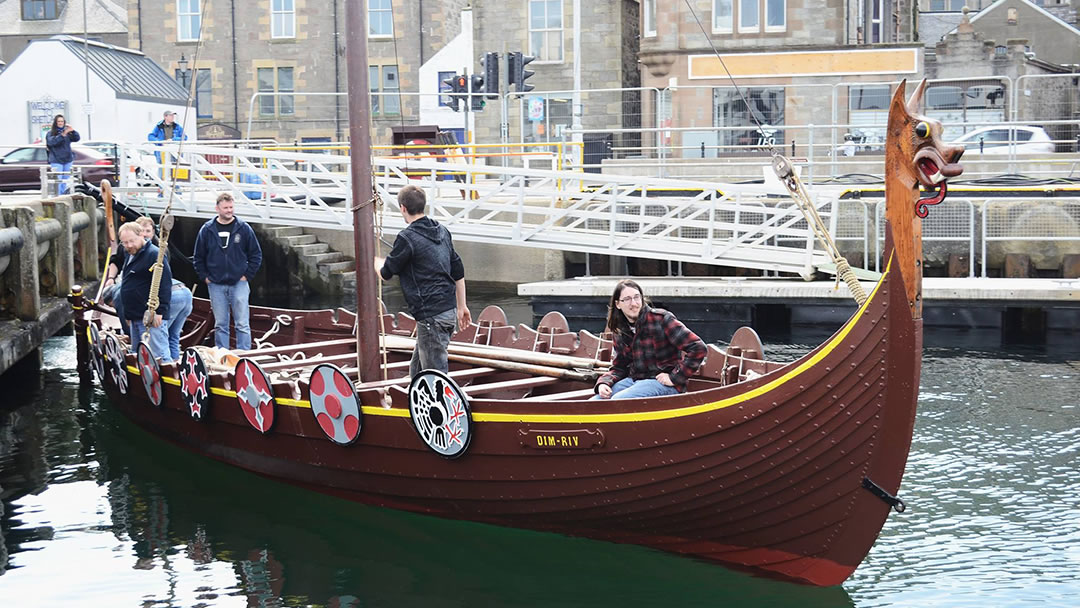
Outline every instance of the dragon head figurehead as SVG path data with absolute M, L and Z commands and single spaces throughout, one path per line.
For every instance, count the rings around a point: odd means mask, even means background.
M 922 115 L 918 111 L 927 84 L 924 79 L 916 88 L 909 100 L 905 101 L 906 81 L 899 85 L 891 103 L 888 128 L 891 142 L 886 151 L 886 167 L 893 169 L 893 179 L 899 180 L 904 188 L 917 196 L 918 185 L 934 193 L 931 197 L 916 200 L 915 211 L 919 217 L 927 217 L 927 205 L 938 204 L 944 200 L 947 192 L 946 180 L 961 174 L 964 168 L 958 163 L 965 149 L 961 146 L 951 145 L 942 142 L 943 127 L 939 121 Z

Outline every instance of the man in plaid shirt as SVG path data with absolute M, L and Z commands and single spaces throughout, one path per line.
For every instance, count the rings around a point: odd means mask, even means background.
M 650 308 L 644 300 L 640 286 L 630 279 L 618 282 L 610 301 L 607 326 L 614 334 L 614 358 L 610 370 L 597 380 L 594 399 L 624 399 L 670 395 L 685 391 L 689 377 L 695 374 L 705 358 L 706 346 L 700 338 L 666 310 Z

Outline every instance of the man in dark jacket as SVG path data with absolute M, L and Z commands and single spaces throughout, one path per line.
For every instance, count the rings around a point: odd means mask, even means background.
M 261 265 L 262 257 L 261 248 L 252 227 L 234 215 L 234 201 L 230 193 L 222 193 L 217 197 L 216 208 L 218 215 L 204 224 L 197 235 L 194 251 L 194 265 L 199 278 L 207 284 L 215 321 L 215 346 L 222 348 L 230 348 L 230 311 L 236 331 L 236 347 L 240 350 L 251 349 L 251 335 L 249 323 L 249 279 L 253 278 Z
M 66 118 L 62 115 L 56 115 L 51 128 L 46 137 L 47 155 L 50 167 L 57 175 L 59 182 L 58 195 L 67 194 L 69 180 L 74 159 L 74 155 L 70 147 L 71 143 L 80 141 L 80 136 L 70 125 L 66 124 Z
M 408 227 L 398 234 L 388 258 L 375 258 L 375 268 L 386 281 L 398 274 L 409 311 L 417 322 L 417 340 L 410 365 L 410 375 L 414 376 L 424 369 L 436 369 L 444 372 L 448 371 L 447 347 L 456 325 L 464 329 L 471 321 L 471 314 L 467 306 L 463 264 L 453 247 L 451 236 L 447 229 L 425 215 L 426 199 L 425 192 L 416 186 L 410 185 L 401 189 L 398 195 L 399 209 Z
M 119 228 L 118 237 L 127 255 L 120 280 L 119 297 L 122 302 L 122 320 L 130 330 L 132 351 L 138 348 L 144 332 L 149 329 L 149 346 L 153 356 L 167 362 L 171 361 L 166 330 L 163 319 L 168 317 L 170 310 L 172 283 L 171 271 L 167 259 L 163 259 L 163 265 L 158 292 L 158 306 L 148 329 L 145 325 L 144 320 L 152 284 L 153 266 L 157 261 L 159 248 L 143 237 L 141 225 L 129 221 Z

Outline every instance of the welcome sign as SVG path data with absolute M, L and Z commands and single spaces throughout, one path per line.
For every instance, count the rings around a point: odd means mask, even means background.
M 54 99 L 50 96 L 46 96 L 39 99 L 28 101 L 29 143 L 43 143 L 45 139 L 45 134 L 51 126 L 55 114 L 62 114 L 67 118 L 68 110 L 68 102 Z

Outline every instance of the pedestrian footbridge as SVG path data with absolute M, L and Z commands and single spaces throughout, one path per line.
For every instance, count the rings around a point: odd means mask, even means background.
M 429 215 L 449 228 L 455 240 L 730 266 L 800 274 L 807 277 L 830 260 L 816 245 L 801 212 L 781 186 L 745 185 L 495 166 L 466 154 L 374 157 L 372 163 L 376 225 L 388 237 L 405 228 L 396 203 L 396 191 L 408 184 L 419 186 L 428 193 Z M 174 216 L 205 217 L 213 216 L 216 195 L 225 191 L 233 193 L 237 213 L 246 221 L 352 231 L 349 156 L 296 151 L 242 149 L 196 144 L 148 145 L 122 145 L 119 193 L 132 207 L 158 215 L 171 203 Z M 835 200 L 821 195 L 814 200 L 820 214 L 835 232 Z M 552 166 L 561 165 L 561 159 L 553 158 Z

